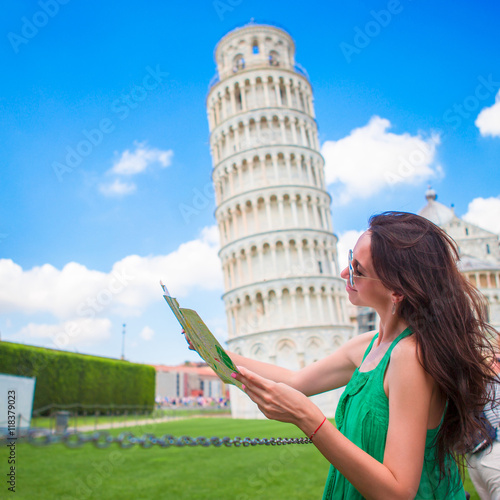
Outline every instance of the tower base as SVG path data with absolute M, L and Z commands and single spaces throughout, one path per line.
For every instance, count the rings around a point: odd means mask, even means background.
M 266 419 L 265 415 L 261 412 L 257 406 L 248 396 L 235 386 L 230 386 L 230 390 L 231 412 L 232 418 L 243 419 Z M 310 398 L 321 410 L 327 418 L 334 418 L 336 410 L 343 388 L 338 389 L 310 397 Z

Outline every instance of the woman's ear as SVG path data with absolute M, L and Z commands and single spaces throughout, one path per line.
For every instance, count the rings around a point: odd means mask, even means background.
M 398 304 L 404 299 L 404 295 L 400 293 L 396 292 L 392 292 L 391 295 L 391 299 L 394 304 Z

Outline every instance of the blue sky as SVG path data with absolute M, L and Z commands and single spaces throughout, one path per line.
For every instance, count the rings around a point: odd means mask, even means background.
M 211 162 L 205 104 L 208 85 L 215 72 L 213 48 L 226 33 L 251 21 L 277 25 L 290 33 L 296 42 L 296 59 L 308 72 L 313 88 L 317 121 L 332 201 L 332 220 L 342 253 L 365 226 L 370 214 L 385 210 L 417 211 L 425 204 L 424 193 L 430 182 L 445 205 L 454 204 L 457 214 L 500 233 L 500 103 L 495 104 L 500 86 L 498 22 L 500 7 L 494 2 L 392 0 L 367 2 L 312 1 L 308 2 L 231 0 L 184 2 L 134 2 L 108 3 L 72 0 L 21 1 L 5 4 L 0 22 L 0 56 L 4 67 L 0 87 L 0 278 L 1 339 L 112 357 L 121 356 L 122 324 L 127 323 L 125 354 L 131 361 L 173 364 L 198 357 L 186 349 L 175 320 L 163 301 L 158 281 L 162 279 L 184 307 L 196 308 L 220 340 L 225 340 L 226 325 L 211 181 Z

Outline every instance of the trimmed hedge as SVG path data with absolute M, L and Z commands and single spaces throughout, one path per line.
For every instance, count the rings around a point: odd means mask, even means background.
M 10 374 L 36 378 L 34 410 L 53 404 L 64 405 L 77 404 L 98 406 L 117 405 L 133 405 L 153 408 L 155 393 L 155 369 L 151 366 L 138 364 L 117 360 L 48 349 L 1 341 L 0 346 L 0 373 Z

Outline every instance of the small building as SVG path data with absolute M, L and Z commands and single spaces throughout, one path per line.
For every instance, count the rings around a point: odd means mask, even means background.
M 155 397 L 157 402 L 194 401 L 200 397 L 207 401 L 214 400 L 218 401 L 222 398 L 226 398 L 228 393 L 226 386 L 206 363 L 193 363 L 189 362 L 178 366 L 153 365 L 156 371 L 156 392 Z

